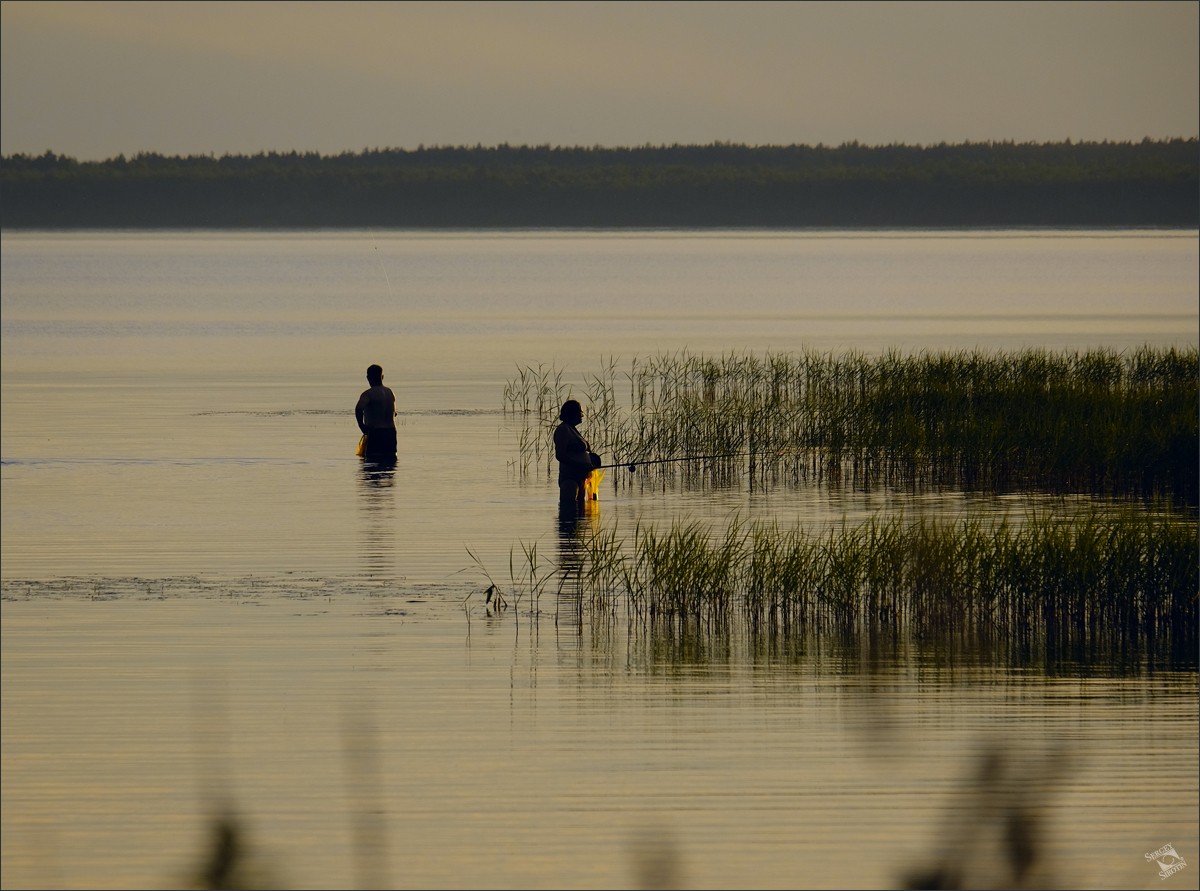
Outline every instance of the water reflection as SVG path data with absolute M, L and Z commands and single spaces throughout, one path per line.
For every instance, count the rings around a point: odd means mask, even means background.
M 558 512 L 558 562 L 561 578 L 557 593 L 556 620 L 560 642 L 571 644 L 572 648 L 578 648 L 583 634 L 584 612 L 582 575 L 585 543 L 595 532 L 599 511 L 599 503 L 595 500 L 586 500 L 581 504 L 560 502 Z
M 395 576 L 396 484 L 396 458 L 386 460 L 363 460 L 359 472 L 358 484 L 363 520 L 361 563 L 368 576 L 389 578 Z

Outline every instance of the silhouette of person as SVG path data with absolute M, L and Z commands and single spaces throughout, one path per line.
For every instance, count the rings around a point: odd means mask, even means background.
M 585 482 L 590 473 L 602 463 L 601 458 L 590 450 L 590 446 L 577 429 L 583 418 L 581 404 L 575 400 L 568 400 L 562 406 L 559 416 L 561 422 L 553 433 L 555 456 L 559 464 L 559 499 L 560 511 L 572 507 L 577 511 L 582 511 L 586 501 Z
M 372 364 L 367 370 L 366 378 L 371 386 L 361 394 L 355 408 L 356 421 L 366 440 L 363 451 L 363 460 L 379 463 L 395 462 L 397 454 L 396 405 L 395 395 L 391 389 L 383 385 L 383 371 L 380 365 Z

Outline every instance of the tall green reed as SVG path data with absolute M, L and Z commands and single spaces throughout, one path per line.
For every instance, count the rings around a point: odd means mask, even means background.
M 952 520 L 881 518 L 814 531 L 770 523 L 744 524 L 736 520 L 721 530 L 681 519 L 665 529 L 638 526 L 627 539 L 612 529 L 598 529 L 580 544 L 576 573 L 579 595 L 590 611 L 611 616 L 624 612 L 629 628 L 652 629 L 667 624 L 710 630 L 725 627 L 735 615 L 758 633 L 777 635 L 868 629 L 902 631 L 927 639 L 968 632 L 1055 654 L 1095 660 L 1118 653 L 1168 652 L 1173 663 L 1196 665 L 1197 593 L 1200 589 L 1196 520 L 1174 514 L 1098 507 L 1079 514 L 1058 517 L 1035 513 L 1019 519 L 972 517 Z M 545 569 L 529 577 L 547 577 Z
M 806 482 L 919 489 L 941 485 L 1000 492 L 1039 490 L 1150 498 L 1164 495 L 1186 505 L 1197 505 L 1198 401 L 1197 350 L 1142 348 L 1130 351 L 1095 350 L 1055 353 L 1033 349 L 1000 354 L 975 351 L 905 354 L 893 350 L 872 358 L 858 353 L 743 354 L 707 356 L 681 352 L 633 359 L 622 374 L 613 358 L 573 387 L 560 369 L 523 368 L 505 389 L 504 409 L 519 421 L 516 465 L 549 473 L 554 463 L 549 440 L 562 401 L 573 396 L 585 403 L 588 435 L 594 447 L 617 465 L 687 457 L 693 460 L 639 466 L 639 476 L 613 474 L 613 485 L 713 482 L 761 488 Z

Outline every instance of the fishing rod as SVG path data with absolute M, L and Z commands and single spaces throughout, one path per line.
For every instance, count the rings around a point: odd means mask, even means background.
M 639 465 L 650 465 L 692 461 L 699 461 L 745 457 L 782 457 L 790 454 L 797 455 L 807 450 L 775 449 L 777 450 L 749 451 L 704 455 L 640 460 L 599 465 L 595 469 L 627 468 L 633 474 Z
M 658 459 L 650 459 L 600 465 L 594 469 L 626 468 L 633 474 L 639 465 L 649 465 L 682 462 L 687 461 L 700 461 L 749 456 L 749 452 L 732 453 L 697 456 L 688 456 Z

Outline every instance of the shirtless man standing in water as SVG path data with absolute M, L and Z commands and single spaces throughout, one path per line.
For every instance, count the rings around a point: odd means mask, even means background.
M 374 461 L 395 461 L 397 454 L 397 433 L 395 424 L 396 406 L 395 395 L 391 389 L 383 385 L 383 371 L 380 365 L 372 364 L 366 374 L 370 387 L 361 394 L 355 409 L 356 420 L 361 431 L 367 437 L 362 458 Z

